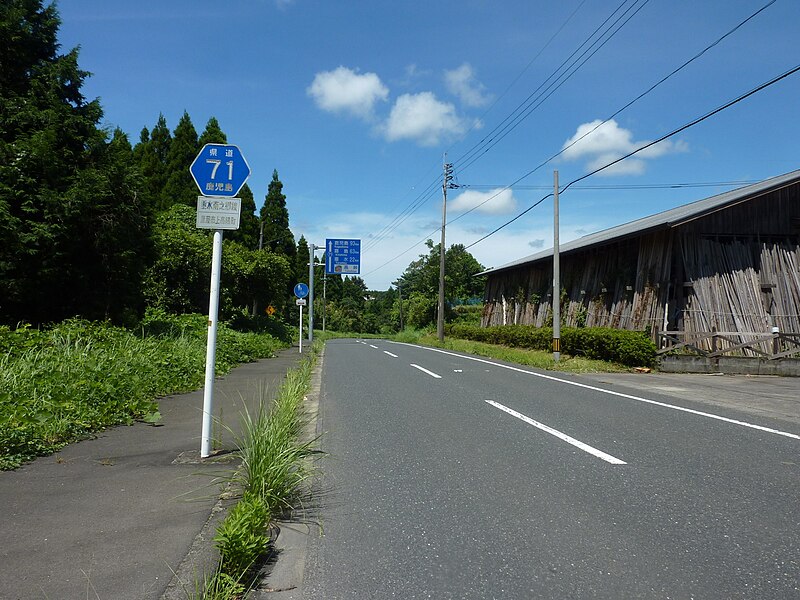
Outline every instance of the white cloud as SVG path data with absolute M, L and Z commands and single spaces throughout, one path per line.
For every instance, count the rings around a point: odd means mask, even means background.
M 647 140 L 634 141 L 632 132 L 622 127 L 614 120 L 603 123 L 600 119 L 580 125 L 575 134 L 564 143 L 562 156 L 566 160 L 574 160 L 587 159 L 587 170 L 595 170 L 649 143 Z M 646 167 L 646 160 L 658 158 L 667 154 L 689 151 L 686 142 L 679 140 L 675 142 L 665 140 L 599 173 L 605 175 L 631 175 L 643 173 Z
M 510 213 L 516 210 L 517 202 L 511 189 L 499 188 L 488 192 L 482 192 L 471 190 L 464 191 L 456 197 L 449 204 L 449 209 L 455 212 L 463 212 L 469 210 L 474 209 L 478 212 L 497 215 Z
M 307 94 L 313 98 L 320 109 L 335 113 L 347 113 L 366 120 L 373 119 L 375 104 L 380 101 L 387 101 L 389 90 L 375 73 L 360 73 L 340 65 L 336 70 L 320 72 L 316 74 L 312 83 L 306 90 Z
M 485 106 L 492 100 L 491 95 L 487 94 L 485 86 L 477 80 L 470 64 L 466 63 L 453 70 L 445 70 L 444 75 L 445 85 L 449 92 L 456 96 L 466 106 L 475 108 Z
M 398 97 L 385 124 L 380 128 L 388 141 L 396 141 L 406 139 L 413 140 L 424 146 L 435 146 L 443 140 L 457 137 L 464 134 L 470 124 L 458 115 L 455 108 L 452 104 L 438 100 L 432 92 L 423 92 L 416 94 L 405 94 Z

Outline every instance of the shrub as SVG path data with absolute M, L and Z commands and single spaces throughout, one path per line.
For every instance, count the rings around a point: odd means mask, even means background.
M 607 328 L 564 328 L 561 332 L 561 350 L 570 355 L 615 362 L 628 366 L 651 366 L 655 363 L 656 349 L 655 345 L 646 332 L 622 330 Z M 453 324 L 446 327 L 447 334 L 454 337 L 487 343 L 520 348 L 548 351 L 552 348 L 552 328 L 517 325 L 494 326 L 485 328 L 464 324 Z

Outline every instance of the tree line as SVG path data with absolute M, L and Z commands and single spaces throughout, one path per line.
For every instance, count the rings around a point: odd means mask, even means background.
M 61 54 L 57 38 L 60 21 L 55 5 L 45 6 L 41 0 L 5 0 L 0 7 L 0 141 L 0 325 L 53 323 L 75 316 L 121 324 L 135 324 L 148 306 L 175 313 L 206 312 L 211 258 L 211 233 L 194 227 L 197 189 L 188 168 L 205 143 L 228 143 L 218 119 L 211 116 L 200 134 L 186 111 L 171 131 L 163 114 L 132 143 L 125 131 L 102 127 L 103 110 L 98 99 L 87 100 L 80 91 L 89 73 L 79 68 L 77 48 Z M 294 314 L 291 290 L 296 281 L 307 281 L 310 256 L 307 240 L 292 235 L 283 184 L 275 170 L 258 214 L 253 191 L 245 184 L 239 194 L 242 210 L 240 230 L 225 233 L 220 307 L 224 319 L 271 309 L 284 318 Z M 322 306 L 322 295 L 318 291 L 317 324 L 323 312 L 330 330 L 385 333 L 406 324 L 420 328 L 435 322 L 440 248 L 428 241 L 429 253 L 418 257 L 387 292 L 369 291 L 361 277 L 326 276 L 327 305 Z M 483 281 L 471 276 L 484 268 L 460 245 L 446 250 L 449 305 L 482 295 Z

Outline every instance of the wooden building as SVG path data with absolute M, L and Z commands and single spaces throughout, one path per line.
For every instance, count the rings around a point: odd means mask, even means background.
M 729 346 L 750 341 L 775 331 L 800 333 L 800 170 L 702 200 L 574 240 L 560 246 L 561 306 L 563 326 L 596 326 L 652 331 L 656 340 L 659 332 L 670 331 L 708 345 L 718 342 L 700 334 L 718 331 Z M 552 249 L 485 271 L 488 276 L 482 325 L 517 324 L 547 325 L 552 323 Z

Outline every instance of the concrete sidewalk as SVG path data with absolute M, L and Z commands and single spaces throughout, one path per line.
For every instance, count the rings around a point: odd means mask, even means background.
M 157 427 L 139 423 L 103 431 L 96 439 L 73 444 L 53 456 L 43 457 L 13 472 L 0 472 L 0 599 L 98 600 L 155 600 L 161 598 L 219 500 L 221 483 L 214 477 L 232 472 L 231 456 L 220 455 L 213 461 L 199 461 L 203 390 L 161 399 L 162 425 Z M 289 370 L 297 366 L 301 357 L 296 347 L 279 352 L 277 357 L 240 366 L 215 383 L 215 413 L 226 425 L 237 432 L 244 405 L 253 413 L 264 390 L 270 399 Z M 232 448 L 231 434 L 219 427 L 224 448 Z M 197 566 L 199 577 L 205 567 Z

